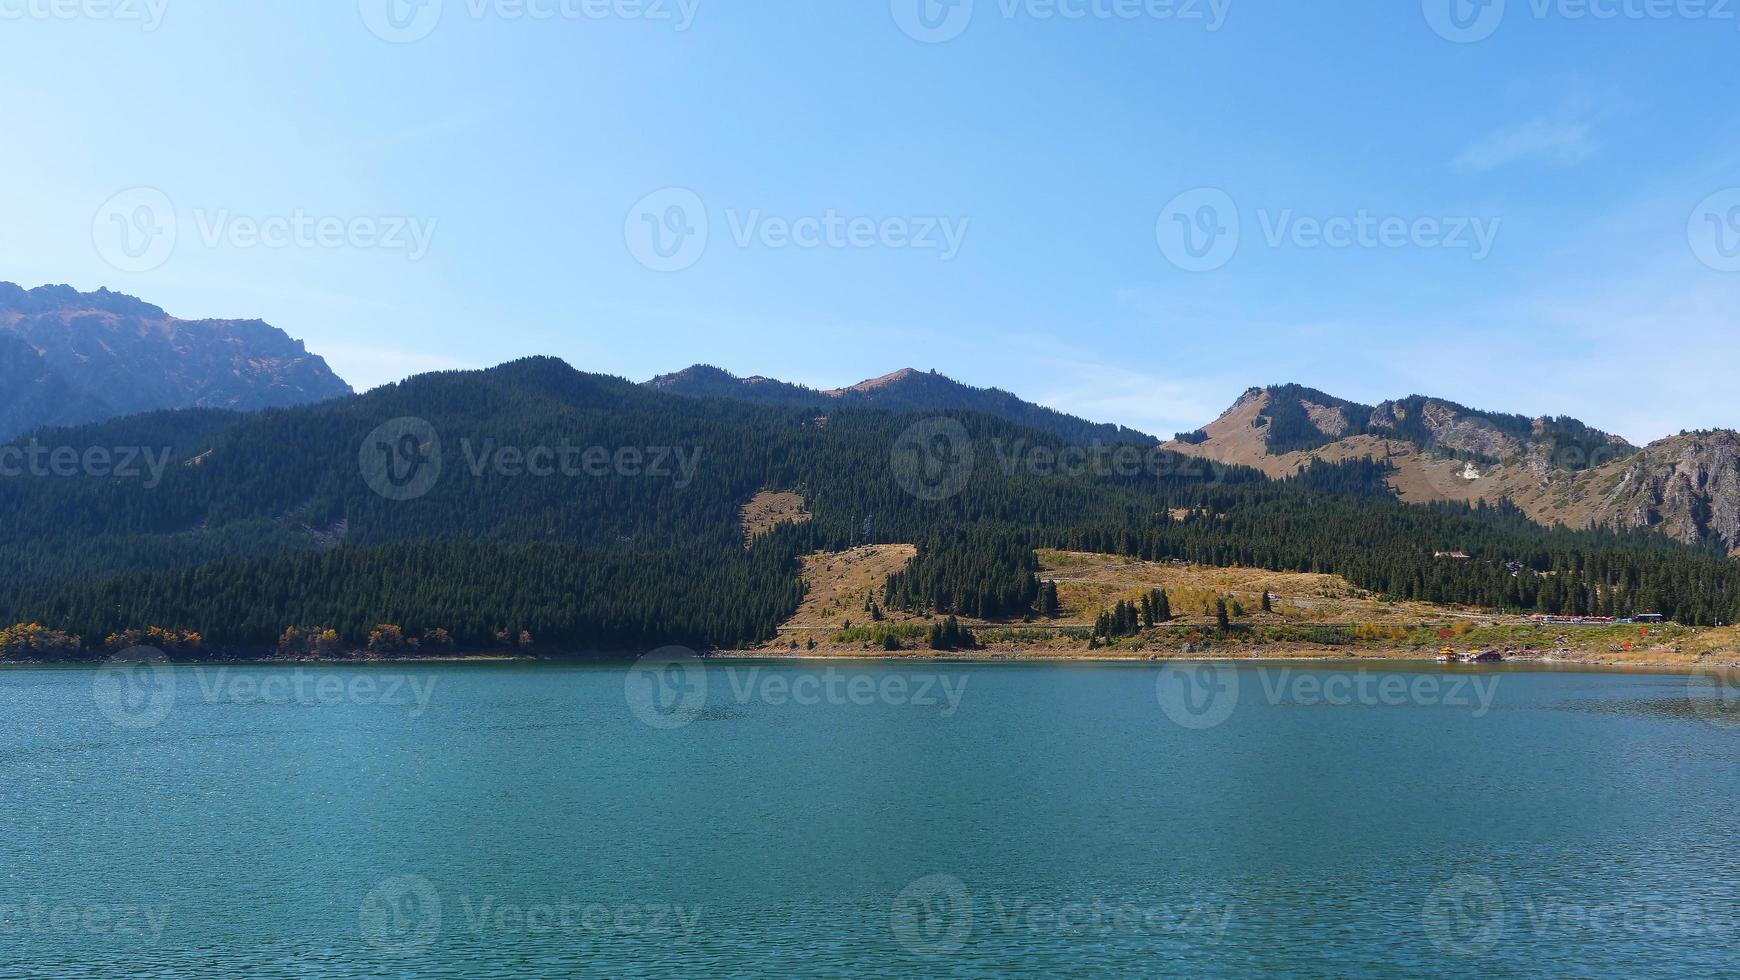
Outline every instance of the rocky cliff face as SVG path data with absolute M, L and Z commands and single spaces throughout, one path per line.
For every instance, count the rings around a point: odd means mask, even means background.
M 1714 538 L 1731 552 L 1740 551 L 1740 434 L 1727 430 L 1677 435 L 1650 445 L 1638 456 L 1626 461 L 1614 480 L 1611 508 L 1614 522 L 1633 527 L 1656 527 L 1682 541 L 1697 541 Z
M 1682 434 L 1639 449 L 1569 418 L 1534 418 L 1477 411 L 1440 399 L 1416 396 L 1368 408 L 1297 386 L 1250 389 L 1218 420 L 1205 427 L 1201 443 L 1173 443 L 1172 450 L 1259 468 L 1275 477 L 1290 476 L 1316 460 L 1334 462 L 1367 457 L 1389 460 L 1395 470 L 1390 486 L 1408 502 L 1511 500 L 1539 523 L 1655 529 L 1686 543 L 1714 542 L 1740 555 L 1740 434 L 1727 430 Z
M 64 285 L 26 289 L 0 282 L 0 440 L 8 440 L 38 427 L 75 424 L 156 409 L 206 407 L 245 410 L 294 405 L 348 395 L 352 390 L 300 342 L 260 320 L 182 320 L 136 298 L 104 290 L 85 294 Z
M 1503 431 L 1482 417 L 1455 404 L 1435 399 L 1425 399 L 1413 408 L 1397 402 L 1386 402 L 1374 410 L 1371 425 L 1375 430 L 1398 430 L 1417 413 L 1418 420 L 1433 444 L 1453 451 L 1498 460 L 1512 459 L 1524 455 L 1529 447 L 1524 441 Z

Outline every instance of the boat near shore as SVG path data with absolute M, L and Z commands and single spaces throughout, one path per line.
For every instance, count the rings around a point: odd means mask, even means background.
M 1495 650 L 1471 650 L 1464 653 L 1459 653 L 1449 648 L 1445 648 L 1436 658 L 1438 662 L 1447 663 L 1485 663 L 1502 662 L 1507 659 L 1506 653 Z

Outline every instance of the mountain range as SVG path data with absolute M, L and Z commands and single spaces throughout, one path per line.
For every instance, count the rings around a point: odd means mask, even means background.
M 88 294 L 60 284 L 28 289 L 0 281 L 0 443 L 41 427 L 73 425 L 153 410 L 204 407 L 244 411 L 301 404 L 349 395 L 352 391 L 320 358 L 278 329 L 260 320 L 181 320 L 140 299 L 103 289 Z
M 1387 481 L 1399 499 L 1412 503 L 1511 501 L 1536 522 L 1576 527 L 1653 528 L 1687 544 L 1710 543 L 1740 553 L 1740 434 L 1727 430 L 1682 433 L 1639 447 L 1570 418 L 1532 418 L 1479 411 L 1443 399 L 1415 396 L 1368 407 L 1295 384 L 1250 389 L 1213 423 L 1166 444 L 1178 452 L 1259 469 L 1273 478 L 1294 475 L 1315 461 L 1335 462 L 1368 457 L 1385 461 L 1394 469 Z
M 938 411 L 896 412 L 843 405 L 821 416 L 814 408 L 686 396 L 578 370 L 554 358 L 530 358 L 487 370 L 427 374 L 352 397 L 257 413 L 186 408 L 37 433 L 34 439 L 101 467 L 80 473 L 36 463 L 15 443 L 0 450 L 0 623 L 39 624 L 80 638 L 89 652 L 153 629 L 203 636 L 216 650 L 271 651 L 282 636 L 336 636 L 352 650 L 394 635 L 447 637 L 467 648 L 532 641 L 562 649 L 646 650 L 669 643 L 728 649 L 769 641 L 806 594 L 802 556 L 869 545 L 910 545 L 917 555 L 841 612 L 874 618 L 875 607 L 1013 621 L 1045 616 L 1035 548 L 1342 576 L 1358 588 L 1403 600 L 1567 614 L 1656 612 L 1692 626 L 1740 619 L 1740 563 L 1652 532 L 1544 527 L 1510 506 L 1410 506 L 1390 493 L 1391 465 L 1365 458 L 1319 463 L 1283 480 L 1244 466 L 1205 467 L 1171 451 L 1105 447 L 1069 455 L 1067 440 L 979 411 L 948 411 L 947 438 L 933 438 Z M 799 496 L 806 516 L 745 539 L 744 512 L 768 492 Z M 1003 465 L 998 452 L 961 453 L 972 446 L 1016 447 L 1039 466 Z M 141 466 L 122 452 L 148 446 Z
M 421 620 L 477 641 L 510 626 L 574 641 L 734 643 L 762 640 L 802 592 L 794 557 L 868 542 L 918 544 L 920 557 L 899 593 L 918 605 L 1019 615 L 1032 599 L 1032 546 L 1343 574 L 1366 589 L 1417 599 L 1570 611 L 1636 604 L 1707 622 L 1740 617 L 1734 574 L 1699 563 L 1740 554 L 1740 434 L 1689 432 L 1640 447 L 1577 420 L 1491 413 L 1422 394 L 1368 406 L 1296 384 L 1253 387 L 1213 423 L 1165 442 L 1127 427 L 1079 419 L 1003 392 L 909 369 L 830 391 L 698 365 L 639 385 L 536 358 L 483 371 L 431 374 L 355 396 L 317 354 L 260 320 L 180 320 L 131 295 L 0 284 L 0 451 L 29 437 L 66 447 L 152 447 L 172 463 L 146 480 L 0 479 L 0 615 L 34 616 L 81 633 L 167 622 L 250 643 L 291 625 L 331 625 L 356 638 L 379 616 Z M 1210 459 L 1231 468 L 1162 467 L 1159 474 L 996 472 L 991 453 L 955 493 L 915 498 L 894 467 L 915 425 L 945 413 L 978 438 L 1056 455 L 1062 446 L 1139 446 L 1164 460 Z M 475 452 L 569 445 L 677 450 L 698 463 L 690 480 L 513 480 L 488 471 Z M 441 438 L 417 442 L 445 460 L 445 478 L 425 499 L 392 501 L 357 468 L 375 429 L 406 417 L 426 421 Z M 743 545 L 739 513 L 764 490 L 798 493 L 813 520 Z M 1445 567 L 1439 554 L 1474 556 L 1468 568 Z

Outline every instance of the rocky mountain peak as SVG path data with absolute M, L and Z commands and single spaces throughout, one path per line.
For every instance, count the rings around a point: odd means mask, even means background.
M 138 298 L 103 289 L 87 293 L 62 284 L 25 289 L 11 283 L 0 283 L 0 338 L 9 342 L 0 363 L 7 383 L 0 386 L 0 440 L 8 440 L 36 428 L 77 424 L 151 410 L 200 407 L 246 410 L 294 405 L 349 395 L 352 390 L 300 342 L 261 320 L 181 320 Z

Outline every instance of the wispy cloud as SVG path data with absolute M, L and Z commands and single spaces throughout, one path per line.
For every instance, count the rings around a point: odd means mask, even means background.
M 1556 107 L 1520 121 L 1498 127 L 1474 139 L 1452 162 L 1453 169 L 1465 174 L 1483 173 L 1518 164 L 1529 164 L 1548 167 L 1572 167 L 1587 161 L 1601 150 L 1602 144 L 1596 133 L 1597 124 L 1606 116 L 1627 104 L 1623 93 L 1606 90 L 1576 76 L 1556 81 Z M 1518 93 L 1525 100 L 1535 93 Z
M 1591 120 L 1538 117 L 1522 123 L 1495 130 L 1481 137 L 1462 151 L 1452 165 L 1461 173 L 1481 173 L 1524 162 L 1556 166 L 1574 166 L 1592 157 L 1599 149 Z

